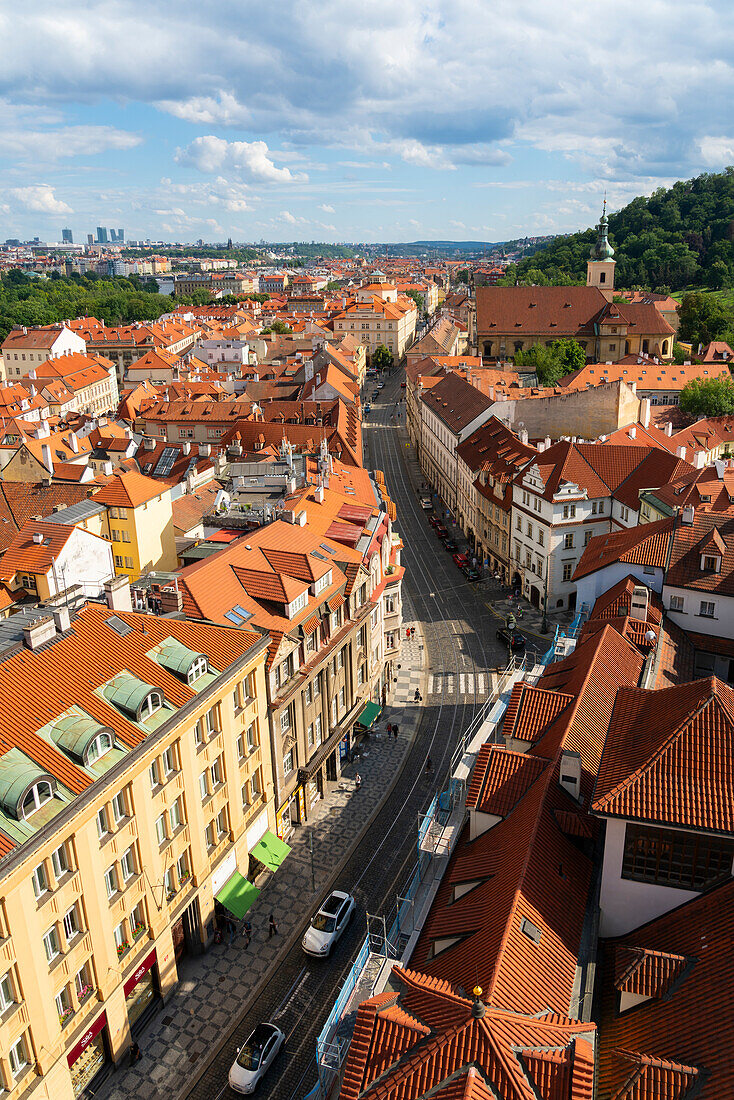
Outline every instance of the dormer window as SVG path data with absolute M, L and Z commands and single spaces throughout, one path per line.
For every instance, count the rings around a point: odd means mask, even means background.
M 319 594 L 330 586 L 332 582 L 332 571 L 330 570 L 315 582 L 314 591 L 315 596 Z
M 721 569 L 721 564 L 722 558 L 718 555 L 712 555 L 706 554 L 701 556 L 701 567 L 702 571 L 711 572 L 719 572 Z
M 92 741 L 87 750 L 86 757 L 86 762 L 88 765 L 93 763 L 108 752 L 113 748 L 113 739 L 111 735 L 107 733 L 101 733 Z
M 208 671 L 208 662 L 206 656 L 201 656 L 196 659 L 189 669 L 187 676 L 187 680 L 189 685 L 193 683 Z
M 33 785 L 28 791 L 23 799 L 22 808 L 22 812 L 23 816 L 26 820 L 30 817 L 47 802 L 53 798 L 53 790 L 50 782 L 44 780 Z

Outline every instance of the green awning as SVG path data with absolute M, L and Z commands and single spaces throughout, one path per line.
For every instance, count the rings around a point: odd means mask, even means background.
M 370 701 L 366 703 L 356 720 L 358 723 L 366 728 L 370 728 L 379 716 L 382 708 L 376 703 Z
M 268 830 L 257 843 L 250 853 L 256 859 L 271 871 L 275 871 L 291 851 L 291 847 Z
M 236 917 L 241 919 L 258 897 L 260 890 L 246 879 L 236 870 L 218 893 L 215 898 Z

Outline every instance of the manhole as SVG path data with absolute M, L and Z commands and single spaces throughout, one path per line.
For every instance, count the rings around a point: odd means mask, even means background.
M 218 978 L 219 985 L 227 980 L 225 975 L 223 975 Z
M 162 1020 L 162 1022 L 163 1026 L 167 1026 L 172 1023 L 173 1019 L 173 1015 L 166 1015 Z

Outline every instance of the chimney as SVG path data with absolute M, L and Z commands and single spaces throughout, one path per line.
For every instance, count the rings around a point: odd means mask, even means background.
M 545 448 L 546 450 L 550 448 L 551 444 L 551 440 L 550 436 L 546 436 L 544 440 Z
M 199 444 L 198 449 L 200 457 L 209 457 L 211 454 L 211 445 L 207 443 Z
M 636 620 L 647 621 L 649 595 L 649 591 L 645 585 L 635 585 L 633 591 L 630 607 L 630 618 Z
M 182 452 L 184 456 L 189 456 L 191 451 L 191 443 L 187 441 L 183 443 Z
M 686 459 L 686 447 L 681 445 L 676 448 L 676 455 L 680 458 L 684 460 Z
M 128 576 L 121 575 L 113 577 L 104 583 L 105 597 L 106 601 L 109 608 L 115 611 L 131 611 L 132 607 L 130 589 L 130 580 Z
M 636 437 L 636 426 L 631 426 L 629 429 L 628 435 L 630 439 L 635 439 Z
M 107 476 L 111 476 L 113 472 L 113 466 L 111 461 L 107 460 L 102 463 L 102 467 L 101 472 Z
M 668 437 L 672 436 L 673 428 L 672 422 L 668 421 L 665 426 L 665 433 Z
M 650 412 L 651 404 L 649 398 L 644 398 L 640 403 L 639 421 L 645 429 L 649 428 L 650 422 Z
M 314 500 L 318 503 L 323 503 L 324 499 L 325 491 L 323 485 L 319 485 L 314 491 Z
M 706 452 L 702 450 L 698 450 L 694 454 L 693 464 L 696 469 L 703 469 L 706 464 Z
M 561 755 L 559 778 L 560 785 L 576 800 L 580 800 L 581 766 L 581 758 L 579 753 L 575 751 L 564 749 Z
M 53 474 L 54 467 L 52 455 L 50 447 L 48 444 L 42 444 L 42 454 L 45 467 Z
M 76 435 L 72 432 L 70 435 L 70 443 L 71 449 L 75 454 L 79 454 L 79 444 Z
M 155 450 L 156 444 L 156 440 L 151 437 L 144 436 L 143 441 L 143 446 L 144 450 L 149 451 Z
M 70 629 L 70 612 L 68 606 L 62 605 L 52 610 L 53 619 L 56 631 L 61 634 Z
M 43 534 L 39 532 L 34 532 L 32 537 L 34 545 L 41 545 L 43 542 Z
M 687 505 L 682 509 L 681 516 L 681 524 L 687 526 L 692 526 L 694 522 L 695 510 L 692 505 Z
M 527 445 L 528 443 L 528 433 L 526 429 L 522 428 L 518 434 L 519 439 L 522 444 Z
M 24 643 L 27 648 L 34 651 L 38 649 L 56 635 L 56 626 L 52 615 L 46 614 L 24 627 L 23 633 Z

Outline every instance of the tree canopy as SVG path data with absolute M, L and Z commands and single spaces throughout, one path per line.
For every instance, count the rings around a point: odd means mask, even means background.
M 11 270 L 0 279 L 0 339 L 4 339 L 14 325 L 38 326 L 50 324 L 79 316 L 93 316 L 109 325 L 155 320 L 162 314 L 170 311 L 180 304 L 191 304 L 191 300 L 185 297 L 177 299 L 150 291 L 136 278 L 119 278 L 103 279 L 93 275 L 62 277 L 47 279 L 32 278 L 17 270 Z
M 586 362 L 586 353 L 578 342 L 571 338 L 559 338 L 549 347 L 539 342 L 526 351 L 515 353 L 514 362 L 516 367 L 534 367 L 539 383 L 544 386 L 553 386 L 564 376 L 582 368 Z
M 680 394 L 679 404 L 682 411 L 687 415 L 695 419 L 705 417 L 725 415 L 734 413 L 734 380 L 728 376 L 719 378 L 695 379 L 685 385 Z
M 691 285 L 701 285 L 716 289 L 734 284 L 734 168 L 730 167 L 721 173 L 706 173 L 690 180 L 676 182 L 671 189 L 659 188 L 649 197 L 637 197 L 620 211 L 609 216 L 609 239 L 615 249 L 616 268 L 615 283 L 619 287 L 680 290 Z M 596 238 L 595 228 L 556 238 L 531 257 L 521 260 L 517 266 L 519 280 L 539 272 L 552 283 L 564 277 L 583 283 L 590 246 Z
M 388 348 L 384 344 L 380 344 L 373 352 L 370 358 L 370 363 L 371 367 L 380 371 L 389 368 L 393 365 L 393 358 Z
M 717 296 L 703 292 L 693 292 L 683 295 L 680 311 L 679 339 L 693 344 L 695 350 L 699 344 L 705 345 L 713 340 L 722 340 L 731 341 L 734 328 L 734 319 L 729 309 Z

